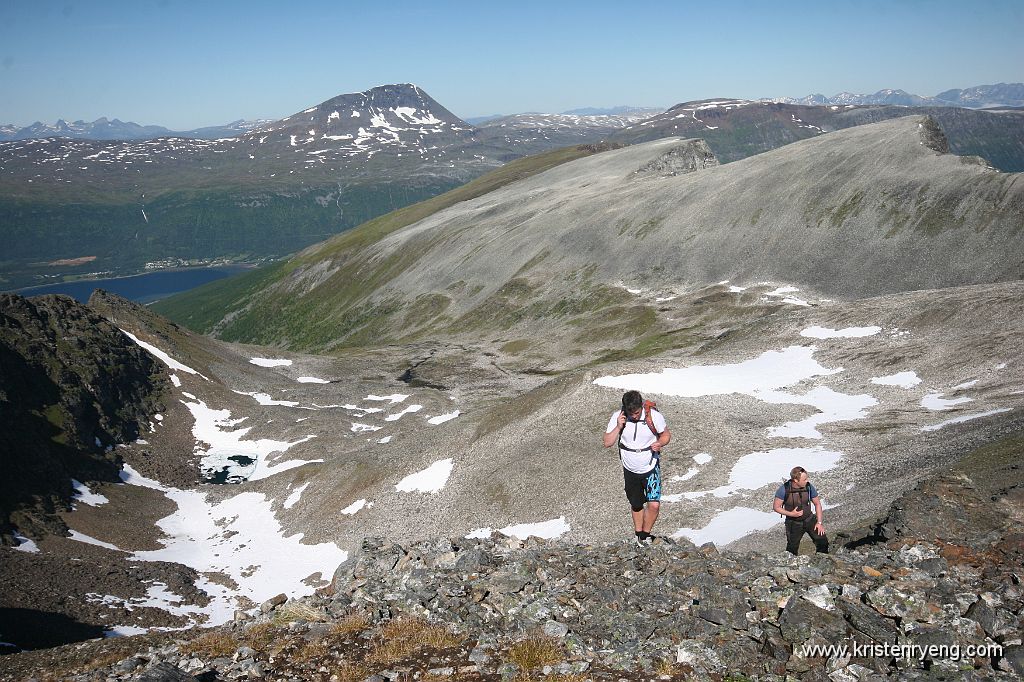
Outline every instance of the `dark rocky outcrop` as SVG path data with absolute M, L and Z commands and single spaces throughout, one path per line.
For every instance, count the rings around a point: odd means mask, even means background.
M 1024 449 L 1024 434 L 1015 432 L 975 450 L 952 469 L 924 480 L 893 502 L 887 515 L 873 524 L 844 533 L 841 539 L 851 548 L 871 544 L 900 541 L 910 538 L 918 538 L 971 551 L 983 550 L 991 545 L 994 537 L 1005 536 L 1005 542 L 1014 543 L 1024 516 L 1024 465 L 1020 462 Z
M 646 163 L 635 172 L 641 174 L 651 173 L 660 175 L 671 176 L 688 173 L 719 165 L 718 161 L 711 149 L 703 139 L 688 140 L 672 148 L 657 158 Z
M 64 527 L 55 512 L 68 504 L 72 494 L 71 479 L 116 481 L 120 466 L 112 446 L 136 439 L 152 414 L 161 410 L 160 393 L 166 377 L 158 362 L 105 319 L 67 296 L 46 296 L 30 299 L 3 293 L 0 300 L 0 441 L 0 531 L 8 544 L 13 526 L 32 538 L 46 531 L 63 535 Z
M 930 116 L 922 117 L 921 128 L 921 132 L 922 142 L 929 148 L 940 154 L 946 154 L 950 152 L 949 143 L 947 137 L 934 118 Z

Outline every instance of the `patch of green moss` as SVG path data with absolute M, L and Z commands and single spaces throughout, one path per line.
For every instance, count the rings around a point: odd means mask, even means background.
M 551 249 L 544 249 L 533 257 L 517 271 L 515 277 L 519 277 L 524 275 L 548 258 L 551 253 Z
M 528 349 L 532 344 L 531 340 L 523 339 L 520 339 L 512 341 L 506 343 L 500 347 L 500 351 L 505 354 L 512 355 L 517 355 Z
M 1024 432 L 1019 431 L 987 444 L 972 451 L 957 464 L 956 468 L 962 471 L 972 478 L 987 478 L 998 484 L 1001 481 L 1005 483 L 1006 470 L 1017 472 L 1016 478 L 1024 476 L 1020 467 L 1021 454 L 1024 450 Z
M 442 314 L 451 305 L 451 299 L 441 294 L 425 294 L 417 297 L 406 312 L 403 325 L 408 328 L 420 327 Z
M 948 194 L 936 198 L 931 204 L 919 206 L 918 219 L 914 227 L 916 231 L 925 233 L 929 236 L 936 236 L 948 230 L 962 228 L 965 223 L 963 215 L 958 215 L 962 197 L 956 194 Z
M 661 227 L 665 220 L 664 216 L 656 216 L 658 217 L 651 218 L 643 222 L 634 235 L 638 238 L 644 238 Z
M 67 435 L 65 429 L 65 413 L 59 404 L 54 404 L 45 408 L 42 413 L 46 420 L 59 431 L 56 435 L 51 436 L 51 440 L 62 445 L 67 445 Z
M 383 302 L 363 305 L 348 309 L 340 319 L 334 318 L 329 322 L 330 339 L 324 341 L 324 345 L 330 350 L 379 344 L 381 340 L 391 337 L 395 332 L 391 325 L 392 317 L 402 310 L 402 304 L 395 300 L 388 300 Z
M 639 359 L 655 356 L 664 352 L 678 348 L 691 347 L 697 340 L 690 328 L 672 330 L 667 332 L 656 332 L 647 334 L 638 339 L 632 347 L 613 350 L 603 354 L 593 361 L 590 365 L 598 365 L 608 362 Z
M 864 197 L 864 190 L 859 190 L 847 198 L 828 216 L 832 227 L 837 228 L 841 226 L 849 217 L 855 217 L 859 215 Z
M 474 441 L 509 425 L 521 423 L 543 408 L 563 399 L 576 385 L 578 378 L 571 373 L 565 373 L 512 400 L 497 401 L 483 410 L 473 438 Z
M 528 303 L 537 287 L 524 278 L 516 278 L 509 281 L 480 305 L 458 319 L 455 324 L 457 331 L 487 327 L 507 329 L 527 317 Z
M 154 303 L 149 306 L 154 311 L 198 333 L 210 333 L 227 311 L 239 309 L 252 297 L 273 282 L 283 278 L 289 270 L 284 262 L 269 265 L 232 277 L 212 282 L 189 291 Z
M 573 338 L 574 342 L 591 346 L 596 345 L 608 346 L 635 343 L 634 339 L 638 339 L 647 335 L 657 323 L 656 312 L 646 306 L 634 305 L 632 306 L 617 306 L 606 310 L 595 316 L 584 326 L 580 326 L 581 331 Z
M 658 216 L 646 220 L 637 225 L 632 221 L 626 218 L 620 219 L 616 225 L 619 237 L 630 237 L 643 238 L 659 228 L 664 222 L 665 216 Z

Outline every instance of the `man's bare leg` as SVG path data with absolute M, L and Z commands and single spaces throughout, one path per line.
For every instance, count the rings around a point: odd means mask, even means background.
M 658 517 L 660 509 L 660 502 L 656 501 L 651 501 L 646 504 L 645 510 L 642 513 L 642 528 L 640 528 L 643 532 L 650 533 Z M 634 522 L 636 517 L 636 513 L 634 513 Z
M 643 529 L 645 513 L 643 509 L 639 511 L 631 511 L 635 532 L 641 532 Z

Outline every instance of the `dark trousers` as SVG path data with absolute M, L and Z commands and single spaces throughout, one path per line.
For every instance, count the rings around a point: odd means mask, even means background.
M 807 519 L 786 519 L 785 524 L 787 540 L 787 545 L 786 550 L 794 555 L 798 554 L 800 544 L 804 534 L 809 534 L 814 543 L 818 553 L 828 553 L 828 538 L 823 534 L 817 534 L 814 530 L 817 520 L 816 514 L 812 514 Z

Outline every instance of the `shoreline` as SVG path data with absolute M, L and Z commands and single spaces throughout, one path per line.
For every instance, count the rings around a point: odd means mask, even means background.
M 0 290 L 4 294 L 14 294 L 25 297 L 41 295 L 52 293 L 48 289 L 68 286 L 85 285 L 91 282 L 99 282 L 120 281 L 141 278 L 164 273 L 173 273 L 206 270 L 237 269 L 239 274 L 243 271 L 257 268 L 261 266 L 253 263 L 227 263 L 229 264 L 187 266 L 156 269 L 133 274 L 115 275 L 90 279 L 85 278 L 81 279 L 68 280 L 24 287 Z

